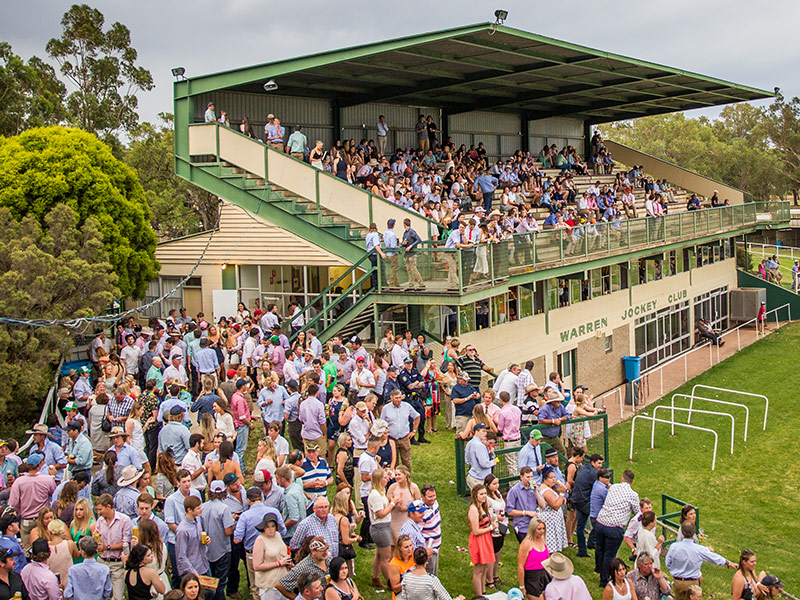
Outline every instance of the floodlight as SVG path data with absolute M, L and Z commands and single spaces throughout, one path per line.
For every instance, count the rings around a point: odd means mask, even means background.
M 278 85 L 273 81 L 275 80 L 270 79 L 270 80 L 266 82 L 263 86 L 264 90 L 267 91 L 273 91 L 278 89 Z
M 172 75 L 177 79 L 175 80 L 185 79 L 184 75 L 185 73 L 185 68 L 183 67 L 176 67 L 171 69 Z
M 508 11 L 500 9 L 497 9 L 494 14 L 496 18 L 498 23 L 496 24 L 502 24 L 502 22 L 506 20 L 508 16 Z

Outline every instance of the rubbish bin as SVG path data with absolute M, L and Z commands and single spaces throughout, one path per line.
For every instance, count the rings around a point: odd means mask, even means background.
M 640 378 L 641 374 L 641 362 L 642 358 L 638 356 L 623 356 L 622 359 L 624 364 L 626 380 L 630 382 L 634 381 Z

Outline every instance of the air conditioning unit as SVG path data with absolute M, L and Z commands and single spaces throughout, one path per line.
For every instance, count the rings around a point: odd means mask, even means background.
M 748 321 L 757 317 L 761 301 L 766 302 L 766 288 L 739 288 L 730 291 L 730 311 L 729 318 L 733 321 Z

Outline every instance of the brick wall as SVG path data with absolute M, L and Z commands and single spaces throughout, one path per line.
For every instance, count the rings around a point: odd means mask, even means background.
M 612 348 L 608 353 L 605 349 L 605 337 L 592 337 L 579 343 L 577 349 L 577 376 L 574 382 L 590 387 L 590 393 L 595 395 L 617 386 L 624 382 L 624 369 L 621 357 L 629 354 L 631 329 L 629 325 L 623 325 L 612 330 Z

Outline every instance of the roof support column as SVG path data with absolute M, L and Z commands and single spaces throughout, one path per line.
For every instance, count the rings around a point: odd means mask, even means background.
M 521 146 L 522 151 L 525 152 L 529 151 L 529 120 L 527 114 L 520 114 L 520 130 L 522 135 Z
M 334 136 L 334 144 L 337 140 L 341 140 L 342 134 L 342 110 L 338 99 L 334 99 L 331 101 L 332 121 Z
M 587 165 L 590 164 L 591 155 L 592 147 L 591 149 L 592 127 L 588 120 L 584 120 L 583 123 L 584 149 L 584 159 Z
M 441 108 L 441 135 L 442 144 L 443 146 L 449 136 L 449 112 L 447 108 Z M 450 149 L 452 153 L 455 149 Z

